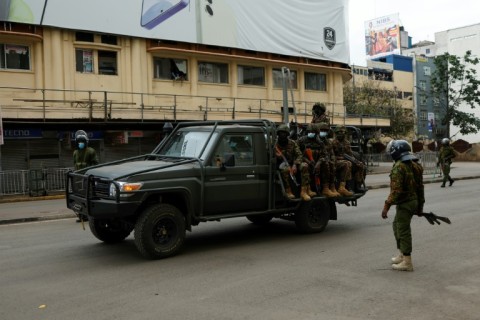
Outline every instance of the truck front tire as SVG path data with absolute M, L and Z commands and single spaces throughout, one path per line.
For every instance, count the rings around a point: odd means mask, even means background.
M 303 202 L 299 209 L 295 214 L 295 223 L 299 231 L 303 233 L 315 233 L 324 231 L 328 224 L 330 217 L 330 206 L 327 200 L 322 199 L 322 200 Z
M 112 244 L 117 243 L 122 241 L 129 236 L 132 230 L 127 230 L 124 226 L 120 221 L 89 218 L 89 226 L 92 233 L 96 238 L 106 243 Z
M 146 209 L 141 215 L 137 221 L 134 234 L 136 247 L 143 256 L 150 259 L 157 259 L 169 257 L 177 253 L 181 248 L 185 239 L 186 232 L 185 225 L 185 219 L 180 210 L 169 204 L 156 204 Z

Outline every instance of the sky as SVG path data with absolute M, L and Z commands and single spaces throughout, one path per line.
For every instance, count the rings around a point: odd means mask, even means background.
M 398 0 L 394 1 L 390 0 L 349 0 L 349 27 L 350 49 L 350 64 L 355 65 L 366 66 L 364 30 L 364 22 L 370 20 L 392 14 L 399 14 L 400 23 L 412 38 L 412 45 L 423 40 L 435 41 L 435 33 L 438 32 L 456 28 L 480 23 L 480 0 Z

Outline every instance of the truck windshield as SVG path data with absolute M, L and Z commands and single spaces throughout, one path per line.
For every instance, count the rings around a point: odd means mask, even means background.
M 201 156 L 200 153 L 207 142 L 209 143 L 208 144 L 204 151 L 201 159 L 203 160 L 204 156 L 209 154 L 210 150 L 212 147 L 218 133 L 213 133 L 212 138 L 208 141 L 207 141 L 210 134 L 210 132 L 200 131 L 178 131 L 167 143 L 158 154 L 163 155 L 169 156 L 188 157 L 193 157 L 198 158 Z

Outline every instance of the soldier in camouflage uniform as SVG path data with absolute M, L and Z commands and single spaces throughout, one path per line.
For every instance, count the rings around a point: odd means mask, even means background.
M 393 230 L 399 255 L 391 259 L 393 269 L 401 271 L 413 271 L 413 266 L 411 258 L 412 246 L 411 227 L 410 225 L 413 215 L 422 215 L 424 203 L 423 167 L 417 162 L 417 158 L 410 153 L 411 149 L 408 143 L 404 140 L 392 140 L 387 147 L 387 151 L 395 162 L 390 174 L 390 185 L 391 191 L 385 203 L 381 215 L 383 219 L 387 218 L 389 209 L 392 205 L 396 205 L 396 214 L 393 223 Z
M 335 157 L 332 144 L 328 137 L 330 130 L 329 124 L 324 123 L 318 124 L 320 141 L 324 144 L 325 147 L 323 156 L 320 157 L 317 164 L 321 179 L 322 183 L 322 192 L 325 196 L 336 197 L 343 196 L 337 190 L 335 185 L 335 181 L 337 169 Z M 339 166 L 338 170 L 342 171 L 339 176 L 345 176 L 347 167 Z
M 340 171 L 339 180 L 340 184 L 339 185 L 338 191 L 341 195 L 346 196 L 351 196 L 354 194 L 346 189 L 346 181 L 352 180 L 352 163 L 344 158 L 344 153 L 348 153 L 347 149 L 351 151 L 350 144 L 345 139 L 346 127 L 338 127 L 335 131 L 335 138 L 332 142 L 332 148 L 335 156 L 337 172 Z
M 317 190 L 327 197 L 334 197 L 338 195 L 329 189 L 328 165 L 326 163 L 328 158 L 328 154 L 323 141 L 321 141 L 315 126 L 313 124 L 309 124 L 306 129 L 307 135 L 301 137 L 298 141 L 298 143 L 303 155 L 303 160 L 309 165 L 310 181 L 314 181 Z M 312 197 L 311 189 L 308 194 Z
M 312 118 L 311 123 L 316 125 L 315 126 L 319 132 L 319 127 L 318 127 L 321 123 L 325 123 L 330 126 L 330 119 L 326 114 L 326 108 L 325 104 L 317 102 L 313 105 L 312 109 L 312 113 L 313 117 Z
M 443 180 L 441 187 L 444 188 L 447 180 L 449 181 L 449 185 L 450 187 L 454 183 L 454 179 L 451 178 L 449 174 L 450 174 L 450 168 L 452 161 L 452 159 L 456 157 L 456 154 L 453 148 L 449 145 L 450 141 L 448 138 L 444 138 L 443 140 L 442 138 L 442 145 L 439 152 L 439 156 L 437 164 L 437 167 L 441 165 L 441 169 L 444 175 Z
M 338 126 L 335 131 L 335 138 L 333 142 L 333 146 L 335 154 L 337 161 L 345 161 L 349 162 L 350 171 L 346 179 L 346 180 L 350 180 L 353 172 L 355 182 L 354 187 L 356 192 L 363 192 L 367 191 L 361 187 L 364 183 L 365 169 L 365 165 L 360 161 L 356 159 L 354 154 L 351 148 L 350 142 L 346 139 L 347 129 L 343 126 Z M 345 155 L 350 156 L 349 158 L 354 160 L 346 159 Z
M 285 188 L 285 191 L 287 198 L 291 199 L 295 198 L 291 190 L 289 180 L 296 175 L 298 169 L 300 170 L 301 176 L 301 190 L 300 197 L 305 201 L 312 200 L 308 193 L 309 183 L 310 185 L 308 164 L 304 162 L 300 149 L 296 142 L 288 138 L 290 133 L 288 126 L 282 123 L 277 130 L 277 140 L 275 146 L 277 160 Z

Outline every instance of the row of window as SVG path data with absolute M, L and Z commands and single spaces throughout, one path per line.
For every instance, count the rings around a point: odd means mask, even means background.
M 118 62 L 117 51 L 85 48 L 75 48 L 75 54 L 76 72 L 108 75 L 118 75 Z M 6 44 L 0 43 L 0 69 L 30 70 L 30 48 L 24 45 Z M 172 80 L 188 80 L 187 60 L 167 58 L 153 57 L 153 74 L 155 79 Z M 229 63 L 219 63 L 204 61 L 199 61 L 197 65 L 198 82 L 225 84 L 230 82 Z M 240 85 L 266 86 L 266 73 L 264 67 L 241 65 L 237 66 L 237 80 Z M 298 72 L 292 69 L 286 74 L 279 68 L 273 68 L 272 73 L 273 88 L 282 88 L 285 79 L 290 88 L 298 89 Z M 326 74 L 320 73 L 304 72 L 304 86 L 306 90 L 327 91 L 326 80 Z M 105 35 L 96 38 L 92 33 L 76 32 L 76 41 L 87 42 L 95 42 L 95 38 L 105 44 L 117 45 L 116 37 Z
M 160 79 L 167 80 L 171 79 L 176 80 L 188 80 L 188 71 L 187 69 L 188 61 L 184 59 L 177 59 L 154 57 L 153 66 L 154 64 L 154 79 Z M 198 82 L 229 84 L 229 65 L 226 63 L 219 63 L 203 61 L 199 61 L 197 65 L 198 77 Z M 242 65 L 237 65 L 237 78 L 238 84 L 258 86 L 265 86 L 266 82 L 264 67 Z M 305 89 L 309 90 L 326 91 L 326 74 L 305 72 L 304 74 L 305 80 Z M 282 69 L 278 68 L 273 68 L 272 73 L 273 88 L 283 88 L 284 75 Z M 290 87 L 294 89 L 298 89 L 297 71 L 291 70 L 289 74 L 285 74 L 286 79 L 289 83 Z

